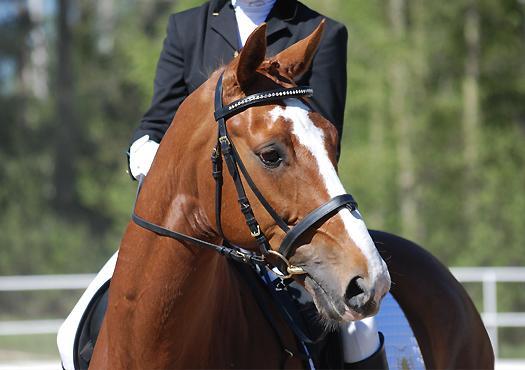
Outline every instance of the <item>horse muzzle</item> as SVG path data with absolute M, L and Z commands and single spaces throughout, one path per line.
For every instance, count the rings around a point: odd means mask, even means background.
M 304 279 L 304 283 L 306 290 L 310 293 L 319 312 L 323 318 L 330 321 L 345 322 L 363 319 L 374 315 L 378 312 L 382 298 L 386 295 L 390 287 L 390 278 L 387 270 L 384 274 L 377 275 L 374 279 L 357 275 L 349 279 L 340 279 L 335 272 L 325 266 L 313 265 L 303 265 L 303 269 L 307 272 Z M 343 281 L 349 282 L 345 285 Z

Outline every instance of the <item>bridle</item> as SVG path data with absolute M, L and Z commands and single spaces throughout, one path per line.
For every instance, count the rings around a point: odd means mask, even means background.
M 353 211 L 357 209 L 357 204 L 353 197 L 349 194 L 338 195 L 314 210 L 307 215 L 294 226 L 290 227 L 267 201 L 254 183 L 242 161 L 228 133 L 226 123 L 227 119 L 251 107 L 263 105 L 289 98 L 311 97 L 314 91 L 309 87 L 280 88 L 251 95 L 235 101 L 227 106 L 223 106 L 222 95 L 222 82 L 223 78 L 222 73 L 217 83 L 215 91 L 215 111 L 214 116 L 218 126 L 218 138 L 211 157 L 213 170 L 212 174 L 215 180 L 215 209 L 217 230 L 223 239 L 223 245 L 214 244 L 163 227 L 147 221 L 136 214 L 134 209 L 132 219 L 136 224 L 157 234 L 213 250 L 236 261 L 254 265 L 276 267 L 282 280 L 289 279 L 294 275 L 307 273 L 300 267 L 292 265 L 288 260 L 293 248 L 301 236 L 320 222 L 334 216 L 337 211 L 344 207 Z M 222 232 L 221 217 L 222 192 L 223 178 L 223 158 L 235 186 L 239 205 L 251 234 L 259 248 L 260 253 L 249 251 L 230 243 Z M 264 208 L 286 234 L 277 251 L 272 249 L 268 240 L 255 217 L 241 178 L 241 174 Z M 139 191 L 142 183 L 143 176 L 139 181 Z

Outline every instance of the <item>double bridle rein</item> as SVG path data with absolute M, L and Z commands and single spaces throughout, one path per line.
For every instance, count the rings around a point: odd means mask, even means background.
M 263 105 L 289 98 L 311 97 L 314 91 L 309 87 L 280 88 L 251 95 L 235 101 L 227 106 L 223 106 L 222 95 L 222 74 L 217 83 L 215 91 L 215 111 L 214 116 L 218 126 L 218 138 L 211 157 L 213 170 L 212 174 L 216 182 L 215 201 L 216 227 L 223 240 L 223 245 L 213 244 L 163 227 L 147 221 L 139 216 L 133 210 L 132 219 L 136 224 L 157 234 L 213 250 L 236 261 L 254 265 L 276 267 L 282 280 L 289 279 L 294 275 L 306 273 L 302 268 L 291 264 L 288 259 L 293 248 L 299 238 L 316 224 L 331 217 L 344 206 L 352 211 L 357 209 L 357 204 L 353 197 L 349 194 L 338 195 L 311 212 L 294 226 L 290 227 L 267 201 L 259 190 L 250 176 L 228 134 L 226 123 L 227 119 L 251 107 Z M 260 250 L 260 254 L 246 250 L 229 242 L 223 234 L 221 222 L 222 187 L 223 183 L 223 158 L 236 189 L 238 201 L 248 227 Z M 240 175 L 241 173 L 246 182 L 266 210 L 276 223 L 286 234 L 278 250 L 272 250 L 269 242 L 255 217 Z M 142 183 L 143 175 L 139 180 L 139 190 Z

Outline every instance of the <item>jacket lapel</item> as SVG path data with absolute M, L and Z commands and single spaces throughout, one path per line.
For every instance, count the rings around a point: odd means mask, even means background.
M 211 14 L 209 16 L 210 28 L 215 32 L 220 35 L 233 50 L 237 50 L 240 48 L 239 44 L 237 24 L 235 13 L 230 1 L 222 0 L 212 0 L 210 9 Z M 277 0 L 274 6 L 267 17 L 267 37 L 270 44 L 274 43 L 278 39 L 278 34 L 285 30 L 289 29 L 289 22 L 294 19 L 297 11 L 297 0 Z
M 210 7 L 211 14 L 209 16 L 210 27 L 222 37 L 233 50 L 239 50 L 239 45 L 237 25 L 234 11 L 229 1 L 217 0 L 213 1 Z
M 292 20 L 295 16 L 297 11 L 297 0 L 277 0 L 274 6 L 270 12 L 266 20 L 267 24 L 267 38 L 269 39 L 275 34 L 283 30 L 288 28 L 288 22 Z

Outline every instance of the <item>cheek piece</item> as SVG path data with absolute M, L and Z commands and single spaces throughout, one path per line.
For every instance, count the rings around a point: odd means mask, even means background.
M 316 229 L 315 225 L 335 215 L 340 208 L 347 208 L 352 211 L 357 209 L 357 204 L 353 197 L 349 194 L 338 195 L 319 207 L 313 210 L 294 226 L 290 227 L 264 197 L 255 184 L 249 174 L 228 134 L 226 123 L 227 119 L 253 106 L 259 106 L 289 98 L 297 98 L 313 96 L 313 90 L 309 87 L 281 88 L 254 94 L 235 101 L 227 106 L 223 106 L 222 97 L 222 74 L 218 81 L 215 92 L 215 110 L 214 117 L 217 123 L 218 130 L 217 141 L 212 153 L 212 174 L 215 180 L 215 203 L 216 225 L 217 231 L 223 239 L 223 245 L 214 244 L 163 227 L 143 219 L 133 211 L 132 220 L 138 225 L 159 235 L 213 250 L 236 261 L 251 264 L 262 265 L 277 269 L 280 273 L 281 280 L 290 279 L 295 275 L 307 273 L 300 267 L 291 265 L 288 259 L 299 238 L 308 230 Z M 230 243 L 224 235 L 221 224 L 221 208 L 223 177 L 223 161 L 225 162 L 236 189 L 239 205 L 251 234 L 259 248 L 259 253 L 249 251 L 239 246 Z M 286 234 L 277 251 L 272 248 L 255 217 L 241 178 L 241 174 L 264 208 Z M 144 176 L 139 176 L 138 199 Z

